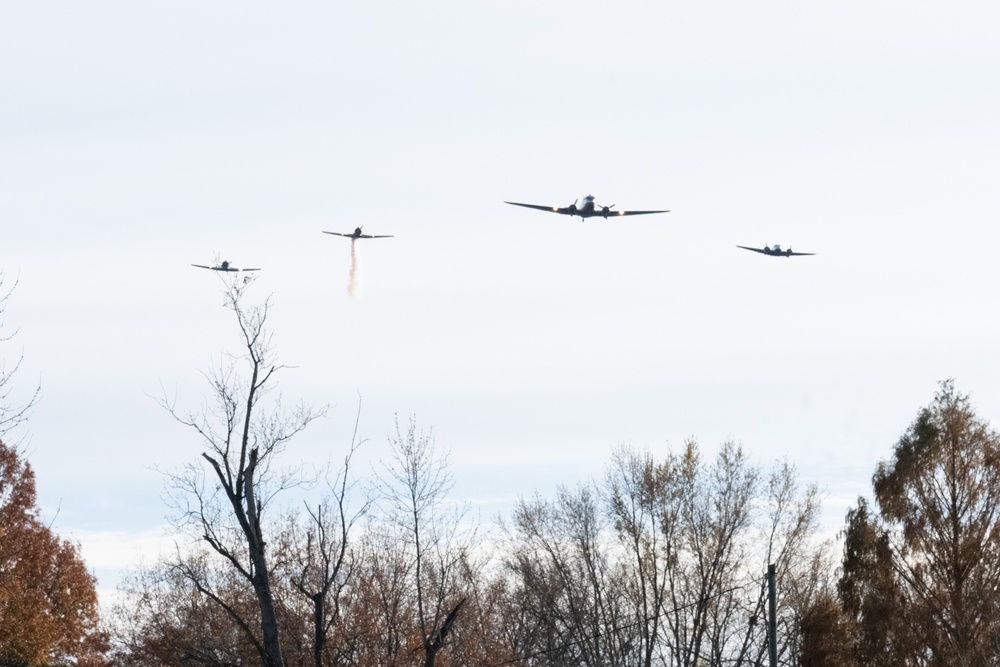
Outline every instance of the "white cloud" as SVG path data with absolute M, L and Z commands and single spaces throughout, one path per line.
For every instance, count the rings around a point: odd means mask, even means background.
M 166 525 L 134 532 L 118 530 L 74 530 L 71 537 L 80 543 L 82 554 L 89 568 L 96 571 L 121 570 L 135 565 L 141 562 L 152 563 L 163 553 L 172 549 L 174 539 Z

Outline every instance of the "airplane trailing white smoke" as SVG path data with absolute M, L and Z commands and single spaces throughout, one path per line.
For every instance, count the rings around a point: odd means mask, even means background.
M 361 295 L 360 274 L 360 248 L 358 247 L 357 240 L 352 238 L 351 241 L 351 261 L 349 273 L 348 290 L 348 294 L 351 298 L 360 299 Z
M 357 246 L 358 239 L 369 239 L 392 238 L 392 235 L 375 235 L 363 233 L 362 227 L 358 226 L 352 233 L 325 231 L 323 233 L 334 235 L 351 239 L 351 265 L 349 274 L 348 291 L 349 296 L 356 299 L 360 299 L 361 295 L 360 276 L 360 250 Z

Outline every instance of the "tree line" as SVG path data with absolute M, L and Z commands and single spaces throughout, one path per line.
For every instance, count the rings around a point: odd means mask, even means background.
M 268 303 L 246 305 L 247 283 L 227 283 L 226 304 L 234 317 L 241 349 L 208 374 L 211 404 L 191 414 L 164 400 L 164 407 L 204 443 L 201 457 L 168 477 L 172 516 L 179 536 L 175 550 L 129 572 L 112 607 L 98 627 L 93 582 L 71 544 L 67 560 L 38 556 L 39 570 L 76 573 L 72 582 L 44 588 L 37 600 L 69 591 L 79 594 L 75 616 L 49 611 L 42 617 L 77 618 L 34 644 L 13 636 L 35 632 L 15 612 L 18 556 L 9 555 L 11 483 L 28 467 L 11 448 L 11 463 L 0 466 L 0 665 L 110 664 L 133 667 L 205 665 L 439 667 L 565 666 L 679 667 L 768 664 L 765 572 L 772 563 L 777 571 L 776 654 L 780 665 L 993 665 L 1000 661 L 1000 545 L 997 534 L 1000 493 L 1000 437 L 946 380 L 874 473 L 871 499 L 858 497 L 837 540 L 824 539 L 819 521 L 822 493 L 815 485 L 802 483 L 790 462 L 756 465 L 737 442 L 725 442 L 709 455 L 693 440 L 660 453 L 619 446 L 613 450 L 602 477 L 519 500 L 509 515 L 486 524 L 451 498 L 453 480 L 446 453 L 413 418 L 396 423 L 387 460 L 370 480 L 362 480 L 351 465 L 361 445 L 355 432 L 336 469 L 323 476 L 323 493 L 296 505 L 284 502 L 302 482 L 301 474 L 285 465 L 285 447 L 324 410 L 307 404 L 287 406 L 275 390 L 281 370 L 268 330 Z M 23 496 L 20 522 L 37 516 L 33 496 Z

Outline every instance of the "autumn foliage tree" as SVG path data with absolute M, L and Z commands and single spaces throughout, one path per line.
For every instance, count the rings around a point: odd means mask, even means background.
M 102 664 L 107 639 L 98 626 L 98 605 L 94 578 L 87 570 L 76 545 L 58 537 L 41 521 L 37 507 L 34 472 L 18 451 L 0 441 L 0 665 L 15 667 L 74 664 L 85 667 Z
M 951 381 L 943 383 L 933 402 L 923 410 L 899 440 L 890 459 L 879 464 L 873 479 L 875 506 L 861 499 L 848 515 L 839 592 L 843 610 L 855 627 L 851 658 L 864 665 L 995 665 L 1000 651 L 1000 471 L 1000 435 L 974 413 L 967 396 L 956 393 Z

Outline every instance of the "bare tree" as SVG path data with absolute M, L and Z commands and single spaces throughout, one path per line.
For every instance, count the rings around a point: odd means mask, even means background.
M 314 507 L 306 504 L 307 522 L 304 527 L 293 522 L 286 559 L 291 585 L 312 604 L 313 658 L 315 667 L 324 667 L 328 636 L 334 625 L 343 621 L 341 612 L 342 596 L 355 574 L 358 558 L 348 539 L 355 525 L 368 512 L 371 502 L 368 498 L 355 510 L 350 510 L 348 497 L 353 487 L 350 477 L 351 460 L 361 443 L 357 438 L 357 426 L 360 415 L 360 403 L 349 450 L 335 479 L 328 484 L 330 495 Z M 347 659 L 353 651 L 349 645 L 340 648 Z
M 770 563 L 776 566 L 778 618 L 780 642 L 777 647 L 779 659 L 792 664 L 802 653 L 803 618 L 832 596 L 834 583 L 834 562 L 831 542 L 818 540 L 821 504 L 821 494 L 815 483 L 800 489 L 796 469 L 787 462 L 781 462 L 772 469 L 767 479 L 762 525 L 759 529 L 757 543 L 766 545 L 766 550 L 758 555 L 756 573 L 762 576 Z M 741 645 L 740 656 L 752 656 L 754 661 L 763 660 L 764 642 L 752 642 L 752 633 L 748 630 Z M 762 580 L 753 608 L 754 618 L 764 619 L 766 587 Z M 752 646 L 758 651 L 755 656 Z
M 634 610 L 636 642 L 632 649 L 637 655 L 637 664 L 643 667 L 651 667 L 662 649 L 663 615 L 668 599 L 667 576 L 669 563 L 665 556 L 664 543 L 672 539 L 677 526 L 675 505 L 667 501 L 669 468 L 656 463 L 651 453 L 635 451 L 625 447 L 620 447 L 613 452 L 611 464 L 606 474 L 605 485 L 610 513 L 615 532 L 630 563 L 623 566 L 625 593 Z
M 694 441 L 659 462 L 649 454 L 622 447 L 615 452 L 603 487 L 583 486 L 574 492 L 560 488 L 555 501 L 522 501 L 515 510 L 509 561 L 517 603 L 527 616 L 520 646 L 522 655 L 540 665 L 579 664 L 637 666 L 758 665 L 764 645 L 763 578 L 768 562 L 777 562 L 783 577 L 783 605 L 793 608 L 783 614 L 779 641 L 784 663 L 794 662 L 797 627 L 796 600 L 808 597 L 819 577 L 815 555 L 818 503 L 815 489 L 798 490 L 793 467 L 778 464 L 768 475 L 749 463 L 739 446 L 726 442 L 713 460 L 704 463 Z
M 359 544 L 362 551 L 361 566 L 356 585 L 351 592 L 350 606 L 349 633 L 357 639 L 357 650 L 353 664 L 375 664 L 387 667 L 401 667 L 412 663 L 412 656 L 422 651 L 422 642 L 415 638 L 419 633 L 416 622 L 416 602 L 412 590 L 412 564 L 409 551 L 400 547 L 406 540 L 405 534 L 388 526 L 375 524 L 374 519 Z
M 590 666 L 627 664 L 625 658 L 631 647 L 635 630 L 634 617 L 627 616 L 623 585 L 607 533 L 607 518 L 602 511 L 598 490 L 591 485 L 582 485 L 575 489 L 559 488 L 554 503 L 537 497 L 529 501 L 521 500 L 515 509 L 511 533 L 513 546 L 508 558 L 508 566 L 516 581 L 516 602 L 529 616 L 521 650 L 525 656 L 534 656 L 543 665 L 581 664 Z
M 5 359 L 0 356 L 0 438 L 26 421 L 31 410 L 37 402 L 40 394 L 40 387 L 36 387 L 28 400 L 11 405 L 10 401 L 13 390 L 12 382 L 23 361 L 23 354 L 19 354 L 12 367 L 8 367 Z M 17 280 L 9 289 L 5 288 L 5 274 L 0 270 L 0 330 L 3 326 L 3 316 L 6 310 L 8 301 L 17 286 Z M 0 333 L 0 343 L 5 343 L 11 341 L 17 331 L 9 334 Z
M 392 459 L 385 466 L 384 474 L 377 483 L 379 499 L 387 519 L 396 529 L 403 540 L 398 546 L 405 554 L 408 587 L 415 604 L 425 667 L 433 667 L 437 655 L 445 646 L 464 598 L 460 589 L 461 568 L 476 538 L 476 529 L 463 530 L 462 523 L 467 513 L 466 507 L 446 506 L 446 498 L 454 483 L 447 466 L 447 456 L 438 453 L 432 433 L 417 432 L 416 420 L 411 417 L 406 434 L 402 433 L 397 419 L 395 437 L 390 437 Z
M 270 304 L 269 298 L 259 305 L 244 306 L 244 296 L 253 279 L 226 283 L 225 304 L 235 317 L 240 335 L 240 355 L 227 355 L 223 362 L 208 375 L 212 402 L 201 411 L 183 414 L 164 399 L 163 404 L 180 423 L 192 428 L 200 436 L 205 449 L 201 456 L 203 465 L 193 463 L 170 478 L 179 526 L 193 532 L 210 550 L 252 587 L 258 605 L 260 637 L 253 629 L 256 624 L 214 588 L 204 568 L 194 567 L 179 549 L 175 567 L 197 590 L 223 608 L 245 632 L 267 667 L 284 667 L 276 608 L 272 587 L 264 517 L 273 496 L 296 482 L 290 473 L 278 473 L 273 464 L 290 439 L 323 412 L 303 404 L 289 410 L 284 408 L 279 397 L 266 404 L 262 402 L 274 384 L 276 373 L 284 367 L 276 361 L 270 332 L 266 327 Z

